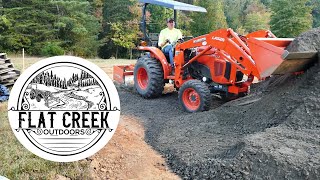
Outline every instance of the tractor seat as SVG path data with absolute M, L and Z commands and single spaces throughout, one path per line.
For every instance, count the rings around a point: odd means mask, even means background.
M 149 32 L 148 37 L 151 43 L 151 46 L 155 47 L 159 47 L 158 46 L 159 33 L 150 33 Z

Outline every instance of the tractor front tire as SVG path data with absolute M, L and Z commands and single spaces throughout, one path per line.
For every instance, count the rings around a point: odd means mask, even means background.
M 209 110 L 211 102 L 211 95 L 210 91 L 208 87 L 205 83 L 198 80 L 190 80 L 186 82 L 185 82 L 179 90 L 179 101 L 185 111 L 193 113 L 194 112 L 198 112 L 205 111 Z
M 140 95 L 145 98 L 155 98 L 161 96 L 162 93 L 164 89 L 164 75 L 161 63 L 156 59 L 152 58 L 145 57 L 141 57 L 137 62 L 134 69 L 134 84 L 135 88 Z

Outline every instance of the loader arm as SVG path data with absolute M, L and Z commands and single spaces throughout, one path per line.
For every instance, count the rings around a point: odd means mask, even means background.
M 219 56 L 226 61 L 229 62 L 237 68 L 230 71 L 230 83 L 234 84 L 236 79 L 236 71 L 238 70 L 248 76 L 254 76 L 260 80 L 268 77 L 273 74 L 286 74 L 305 70 L 317 61 L 318 52 L 289 52 L 284 49 L 294 40 L 291 38 L 278 38 L 268 30 L 262 30 L 251 33 L 246 36 L 240 36 L 231 29 L 221 29 L 176 45 L 176 54 L 175 61 L 178 68 L 176 73 L 176 77 L 179 81 L 179 83 L 184 83 L 181 79 L 181 72 L 186 65 L 184 63 L 184 50 L 204 46 L 210 47 L 205 49 L 205 52 L 212 48 L 216 49 Z M 197 58 L 201 56 L 201 54 L 199 54 L 190 61 L 187 65 L 197 60 Z
M 184 51 L 187 49 L 194 48 L 202 46 L 207 46 L 209 47 L 202 52 L 210 50 L 208 49 L 214 48 L 221 52 L 218 54 L 228 61 L 233 64 L 244 74 L 248 76 L 253 75 L 260 79 L 260 74 L 258 70 L 254 60 L 252 58 L 251 51 L 244 41 L 231 29 L 222 29 L 210 33 L 206 35 L 200 36 L 183 43 L 176 45 L 176 54 L 175 59 L 177 70 L 177 75 L 180 76 L 181 72 L 185 66 L 184 57 Z M 232 71 L 230 77 L 230 81 L 235 84 L 236 75 L 236 71 Z M 197 56 L 189 61 L 195 61 L 200 54 L 197 55 Z M 181 77 L 175 77 L 179 80 L 182 82 Z

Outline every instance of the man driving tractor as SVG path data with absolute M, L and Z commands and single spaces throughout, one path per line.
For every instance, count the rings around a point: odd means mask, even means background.
M 170 63 L 172 68 L 174 68 L 174 63 L 173 56 L 174 58 L 173 51 L 175 45 L 179 39 L 182 39 L 182 34 L 180 30 L 175 28 L 175 23 L 173 18 L 169 18 L 168 20 L 167 18 L 167 28 L 164 29 L 160 32 L 159 37 L 158 46 L 161 47 L 162 50 L 164 54 L 168 54 L 169 56 Z

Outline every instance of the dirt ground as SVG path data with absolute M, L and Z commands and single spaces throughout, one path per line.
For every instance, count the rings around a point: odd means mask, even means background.
M 117 86 L 121 103 L 121 120 L 115 134 L 109 143 L 95 155 L 87 159 L 90 163 L 90 174 L 93 179 L 259 179 L 319 179 L 320 174 L 320 64 L 316 65 L 301 75 L 274 76 L 259 84 L 253 86 L 251 95 L 226 103 L 213 95 L 211 107 L 209 111 L 191 114 L 183 111 L 178 101 L 178 94 L 168 84 L 164 95 L 156 99 L 144 99 L 138 95 L 132 86 Z M 302 34 L 287 50 L 292 51 L 320 50 L 320 29 L 315 29 L 310 32 Z M 102 68 L 107 74 L 111 75 L 112 67 L 108 65 Z
M 145 141 L 145 128 L 140 122 L 139 118 L 132 115 L 129 115 L 122 110 L 119 125 L 114 135 L 105 147 L 93 156 L 87 159 L 90 163 L 90 174 L 93 179 L 165 179 L 181 179 L 176 175 L 168 168 L 164 158 L 149 145 Z M 101 68 L 112 78 L 112 66 L 105 66 Z M 121 106 L 127 104 L 125 100 L 121 98 Z M 132 107 L 135 107 L 133 103 Z
M 281 76 L 275 76 L 252 88 L 253 93 L 246 97 L 225 103 L 213 96 L 213 101 L 210 111 L 200 113 L 190 114 L 183 112 L 178 102 L 176 92 L 166 94 L 159 98 L 147 100 L 142 98 L 130 87 L 118 87 L 119 93 L 122 104 L 123 115 L 136 117 L 146 129 L 146 141 L 164 156 L 170 168 L 183 179 L 310 179 L 317 179 L 320 175 L 320 142 L 319 138 L 320 130 L 320 84 L 320 65 L 317 64 L 302 75 L 296 76 L 291 75 Z M 316 29 L 308 33 L 303 34 L 299 39 L 307 41 L 290 45 L 299 51 L 318 50 L 320 46 L 316 35 L 320 33 L 320 29 Z M 305 43 L 310 43 L 314 46 L 305 47 Z M 302 50 L 298 46 L 303 46 Z
M 148 145 L 144 142 L 144 127 L 133 117 L 122 115 L 120 123 L 113 138 L 109 142 L 103 149 L 89 159 L 90 163 L 91 175 L 93 179 L 174 179 L 179 179 L 179 177 L 171 172 L 167 167 L 163 158 Z

